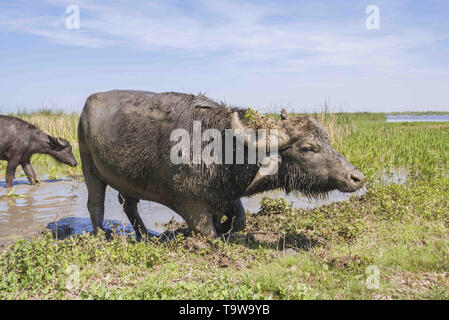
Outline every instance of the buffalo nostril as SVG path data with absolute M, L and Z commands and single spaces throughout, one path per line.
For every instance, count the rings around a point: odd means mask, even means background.
M 350 174 L 350 178 L 354 183 L 359 184 L 364 182 L 365 178 L 360 172 L 357 171 Z

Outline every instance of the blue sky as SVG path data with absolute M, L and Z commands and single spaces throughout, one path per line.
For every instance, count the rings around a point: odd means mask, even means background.
M 13 112 L 45 107 L 70 111 L 80 111 L 88 95 L 94 92 L 116 89 L 139 89 L 159 92 L 176 91 L 191 93 L 205 92 L 208 96 L 233 104 L 272 112 L 284 107 L 291 111 L 319 111 L 327 99 L 334 111 L 373 111 L 434 110 L 449 111 L 449 0 L 420 0 L 358 1 L 346 0 L 324 1 L 279 0 L 275 1 L 168 0 L 160 1 L 135 1 L 45 0 L 11 1 L 0 0 L 0 112 Z M 380 12 L 380 30 L 368 30 L 365 25 L 368 14 L 364 11 L 368 5 L 378 5 Z M 80 12 L 80 28 L 75 30 L 66 29 L 67 5 L 78 5 Z

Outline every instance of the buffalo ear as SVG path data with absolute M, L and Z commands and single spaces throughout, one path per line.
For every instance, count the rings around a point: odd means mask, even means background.
M 288 114 L 286 110 L 285 109 L 284 107 L 281 111 L 281 120 L 287 120 L 288 118 Z
M 68 143 L 67 142 L 66 140 L 58 137 L 57 136 L 56 140 L 59 146 L 64 147 L 66 147 Z
M 54 138 L 55 137 L 50 137 L 50 140 L 52 144 L 56 147 L 62 148 L 67 147 L 68 143 L 66 140 L 58 137 Z

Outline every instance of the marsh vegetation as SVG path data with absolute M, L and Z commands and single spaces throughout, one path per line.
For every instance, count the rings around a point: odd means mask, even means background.
M 80 298 L 121 299 L 449 299 L 449 128 L 443 123 L 387 123 L 385 114 L 337 114 L 324 112 L 316 115 L 329 132 L 334 147 L 363 172 L 368 180 L 365 195 L 311 209 L 296 209 L 284 199 L 263 198 L 260 212 L 247 212 L 248 225 L 245 230 L 224 239 L 209 240 L 195 235 L 186 237 L 180 234 L 173 241 L 163 242 L 153 238 L 138 243 L 122 234 L 94 237 L 88 234 L 57 240 L 49 230 L 31 240 L 17 240 L 0 253 L 0 299 L 76 299 Z M 66 138 L 72 145 L 75 156 L 79 162 L 76 128 L 79 115 L 43 111 L 30 114 L 18 114 L 21 118 L 36 125 L 49 134 Z M 44 155 L 37 155 L 32 158 L 33 165 L 49 177 L 81 176 L 81 167 L 69 168 Z M 405 172 L 407 178 L 399 184 L 390 178 L 399 172 Z M 3 196 L 0 201 L 15 196 L 12 192 Z M 0 172 L 4 172 L 5 162 L 0 162 Z M 173 230 L 182 226 L 175 224 Z

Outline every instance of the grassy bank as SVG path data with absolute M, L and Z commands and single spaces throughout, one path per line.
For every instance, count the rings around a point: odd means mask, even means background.
M 386 123 L 380 114 L 323 114 L 318 116 L 329 130 L 334 146 L 341 152 L 368 177 L 367 192 L 361 197 L 310 210 L 293 209 L 285 200 L 263 199 L 260 213 L 247 213 L 247 229 L 225 240 L 210 240 L 195 236 L 164 243 L 153 241 L 135 243 L 120 236 L 107 240 L 86 235 L 55 242 L 51 234 L 42 235 L 31 241 L 17 241 L 0 254 L 0 298 L 63 298 L 202 299 L 449 299 L 449 128 L 432 123 Z M 20 115 L 38 125 L 50 134 L 62 136 L 75 143 L 77 115 Z M 387 177 L 398 170 L 408 173 L 405 184 L 392 184 Z M 52 163 L 44 156 L 32 160 L 50 168 Z M 74 152 L 79 155 L 75 144 Z

